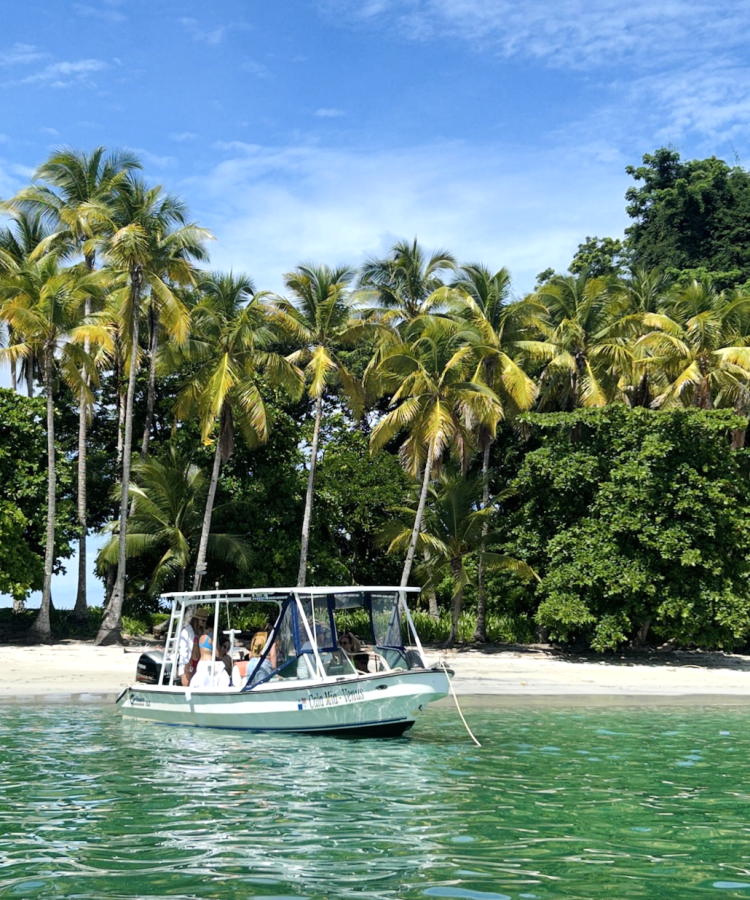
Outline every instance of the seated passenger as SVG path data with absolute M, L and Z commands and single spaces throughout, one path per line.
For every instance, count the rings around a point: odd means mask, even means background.
M 230 680 L 229 675 L 223 662 L 218 659 L 214 662 L 212 658 L 213 654 L 213 629 L 209 628 L 201 636 L 199 640 L 200 658 L 194 675 L 190 683 L 191 688 L 228 688 Z

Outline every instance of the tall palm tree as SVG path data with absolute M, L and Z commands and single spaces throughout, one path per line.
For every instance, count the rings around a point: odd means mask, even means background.
M 52 250 L 62 255 L 66 248 L 64 238 L 50 227 L 39 212 L 16 207 L 9 202 L 2 205 L 2 212 L 11 220 L 8 226 L 0 228 L 0 275 L 17 271 L 35 251 L 45 253 Z M 31 352 L 29 347 L 25 356 L 20 360 L 21 374 L 26 384 L 28 397 L 34 397 L 34 374 L 39 368 L 38 354 Z M 14 389 L 17 385 L 17 362 L 11 362 L 11 378 Z M 9 330 L 8 339 L 13 340 L 12 327 L 5 323 Z
M 734 407 L 740 412 L 747 409 L 748 388 L 750 384 L 750 296 L 742 292 L 717 292 L 708 279 L 694 282 L 676 293 L 664 305 L 658 327 L 639 338 L 636 346 L 643 368 L 661 377 L 664 387 L 652 404 L 657 407 L 690 405 L 709 410 L 717 406 Z
M 207 490 L 205 473 L 170 445 L 165 458 L 139 460 L 133 464 L 134 479 L 129 486 L 132 513 L 129 518 L 126 551 L 129 559 L 156 555 L 157 559 L 146 590 L 156 598 L 170 581 L 179 592 L 185 590 L 185 577 L 201 535 Z M 241 570 L 247 567 L 251 549 L 245 542 L 235 536 L 211 532 L 208 541 L 208 555 L 231 562 Z M 116 563 L 118 550 L 117 521 L 109 528 L 115 534 L 100 551 L 98 559 L 100 566 Z
M 40 610 L 31 630 L 45 640 L 51 636 L 50 617 L 52 571 L 54 562 L 54 540 L 56 500 L 54 409 L 54 375 L 59 356 L 72 365 L 64 366 L 64 373 L 78 392 L 85 390 L 85 375 L 82 385 L 77 377 L 84 367 L 78 342 L 91 340 L 94 330 L 80 323 L 86 297 L 105 285 L 107 273 L 87 273 L 76 267 L 61 268 L 58 255 L 45 252 L 41 244 L 23 263 L 14 266 L 10 257 L 4 257 L 8 269 L 0 281 L 1 315 L 13 327 L 14 343 L 0 352 L 14 362 L 40 350 L 42 354 L 47 411 L 48 473 L 47 521 L 43 589 Z
M 150 291 L 170 302 L 174 296 L 171 285 L 192 283 L 194 279 L 193 260 L 205 260 L 204 242 L 211 237 L 209 232 L 187 221 L 186 210 L 181 200 L 163 192 L 161 186 L 149 187 L 141 180 L 130 175 L 118 186 L 113 204 L 108 237 L 104 245 L 105 256 L 113 268 L 127 274 L 126 312 L 123 333 L 129 347 L 128 374 L 122 456 L 122 486 L 128 486 L 130 479 L 133 413 L 136 377 L 139 363 L 139 334 L 141 301 L 145 293 Z M 120 505 L 117 574 L 112 594 L 96 640 L 97 644 L 111 643 L 120 639 L 125 586 L 128 491 L 123 489 Z M 175 331 L 175 340 L 185 342 L 188 336 L 189 316 L 186 309 Z M 175 297 L 174 307 L 178 309 L 180 305 Z
M 537 395 L 537 386 L 515 359 L 518 354 L 517 342 L 529 336 L 530 329 L 538 322 L 543 310 L 530 303 L 510 303 L 510 274 L 505 267 L 494 273 L 481 264 L 463 265 L 460 277 L 453 286 L 461 304 L 460 312 L 479 334 L 482 354 L 481 372 L 484 382 L 493 389 L 501 404 L 500 418 L 507 419 L 522 411 L 530 409 Z M 479 448 L 482 452 L 483 504 L 487 507 L 489 500 L 489 463 L 491 447 L 495 437 L 498 418 L 493 410 L 490 420 L 478 423 Z M 477 618 L 474 639 L 480 643 L 486 640 L 486 597 L 484 556 L 479 557 Z M 485 537 L 490 523 L 486 520 L 483 526 Z
M 93 272 L 96 264 L 96 236 L 101 237 L 102 225 L 107 222 L 109 210 L 117 188 L 129 172 L 142 167 L 139 159 L 132 153 L 120 150 L 108 153 L 101 145 L 88 154 L 68 148 L 56 150 L 34 173 L 35 184 L 19 192 L 11 203 L 19 209 L 31 209 L 37 215 L 44 218 L 55 231 L 66 237 L 74 248 L 82 253 L 87 272 Z M 86 391 L 82 390 L 79 397 L 77 500 L 79 535 L 77 593 L 73 616 L 82 620 L 88 617 L 86 540 L 88 529 L 87 518 L 86 473 L 87 466 L 86 445 L 87 430 L 92 410 L 90 403 L 85 402 Z M 89 317 L 93 310 L 90 296 L 84 303 L 84 315 Z M 85 347 L 86 354 L 91 347 Z
M 474 583 L 469 563 L 476 563 L 485 567 L 509 569 L 524 578 L 535 577 L 533 570 L 525 563 L 498 553 L 487 551 L 486 544 L 491 537 L 487 527 L 497 510 L 488 503 L 480 505 L 480 497 L 484 492 L 484 479 L 466 479 L 461 472 L 444 468 L 434 486 L 430 487 L 425 511 L 417 537 L 417 548 L 429 551 L 425 565 L 428 586 L 434 588 L 448 576 L 452 585 L 452 610 L 451 629 L 447 645 L 452 646 L 457 637 L 465 589 Z M 405 522 L 412 520 L 411 524 L 394 521 L 389 530 L 391 538 L 388 553 L 403 552 L 408 546 L 414 527 L 415 509 L 400 509 Z
M 246 276 L 229 274 L 208 275 L 197 285 L 201 298 L 193 310 L 193 335 L 181 353 L 165 355 L 165 364 L 173 366 L 182 361 L 190 362 L 191 372 L 178 397 L 175 410 L 179 419 L 198 414 L 204 442 L 209 442 L 216 429 L 213 467 L 206 502 L 192 590 L 198 591 L 205 573 L 212 515 L 221 465 L 229 459 L 233 449 L 235 427 L 239 427 L 250 446 L 266 441 L 268 434 L 268 422 L 261 382 L 262 375 L 299 397 L 302 390 L 302 373 L 271 347 L 278 338 L 261 295 L 255 295 L 252 281 Z
M 306 582 L 310 527 L 323 407 L 323 397 L 327 386 L 334 382 L 339 384 L 355 416 L 363 414 L 365 400 L 363 388 L 348 368 L 340 354 L 341 349 L 354 345 L 368 333 L 368 325 L 355 317 L 356 303 L 347 289 L 355 273 L 348 267 L 330 268 L 324 265 L 304 264 L 284 276 L 285 284 L 294 300 L 278 297 L 274 303 L 276 319 L 280 327 L 299 348 L 286 358 L 295 365 L 303 366 L 308 384 L 308 394 L 315 403 L 315 417 L 301 538 L 300 559 L 297 584 L 303 587 Z
M 429 316 L 415 318 L 404 330 L 402 341 L 387 348 L 371 372 L 381 391 L 390 394 L 390 410 L 374 428 L 371 437 L 371 447 L 378 450 L 403 431 L 409 433 L 401 448 L 402 462 L 416 478 L 423 466 L 422 486 L 401 580 L 401 586 L 407 586 L 414 559 L 429 487 L 435 465 L 439 464 L 445 451 L 451 449 L 464 463 L 468 456 L 472 421 L 488 421 L 502 413 L 501 403 L 492 389 L 486 385 L 478 372 L 477 333 L 458 322 Z
M 604 406 L 620 395 L 619 381 L 621 371 L 629 369 L 632 352 L 632 341 L 629 335 L 617 331 L 623 304 L 621 299 L 613 296 L 610 283 L 604 278 L 590 278 L 585 272 L 577 276 L 556 275 L 538 289 L 529 302 L 546 307 L 546 318 L 539 321 L 540 340 L 521 340 L 517 345 L 531 361 L 545 364 L 540 379 L 539 410 L 554 409 L 568 410 L 581 407 Z
M 384 259 L 368 259 L 361 268 L 359 282 L 362 291 L 386 312 L 390 318 L 399 321 L 409 321 L 432 311 L 443 300 L 437 292 L 444 284 L 443 278 L 456 270 L 456 261 L 453 255 L 444 250 L 436 251 L 428 257 L 416 238 L 412 242 L 398 241 Z

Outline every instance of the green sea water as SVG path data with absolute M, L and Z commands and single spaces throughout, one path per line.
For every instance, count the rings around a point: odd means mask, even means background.
M 5 900 L 147 898 L 476 898 L 480 900 L 551 900 L 555 898 L 750 898 L 750 712 L 741 707 L 687 708 L 469 708 L 465 712 L 483 747 L 472 745 L 453 709 L 430 709 L 407 738 L 395 740 L 345 740 L 328 737 L 276 736 L 158 726 L 120 721 L 111 705 L 72 706 L 0 706 L 0 896 Z

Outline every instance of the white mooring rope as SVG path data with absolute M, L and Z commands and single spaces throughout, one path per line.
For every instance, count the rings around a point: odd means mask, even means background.
M 458 711 L 460 717 L 469 735 L 478 747 L 482 746 L 473 733 L 468 725 L 462 712 L 454 689 L 453 688 L 452 683 L 443 659 L 438 659 L 439 663 L 445 672 L 448 679 L 449 687 Z

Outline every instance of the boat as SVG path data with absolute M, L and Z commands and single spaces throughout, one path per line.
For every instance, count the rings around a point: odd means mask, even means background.
M 115 702 L 122 717 L 166 724 L 270 732 L 285 732 L 386 737 L 399 736 L 411 728 L 428 704 L 447 696 L 452 672 L 443 665 L 428 663 L 407 604 L 407 596 L 420 592 L 418 588 L 388 587 L 299 587 L 178 593 L 163 595 L 172 606 L 163 652 L 144 654 L 139 661 L 137 681 L 123 690 Z M 230 649 L 224 659 L 217 659 L 217 640 L 210 639 L 211 659 L 205 658 L 189 685 L 183 687 L 177 675 L 180 634 L 195 609 L 213 623 L 212 635 L 222 634 Z M 245 633 L 232 627 L 232 615 L 237 623 L 239 606 L 265 604 L 272 624 L 256 654 L 248 660 Z M 358 621 L 358 637 L 346 630 L 347 622 Z

